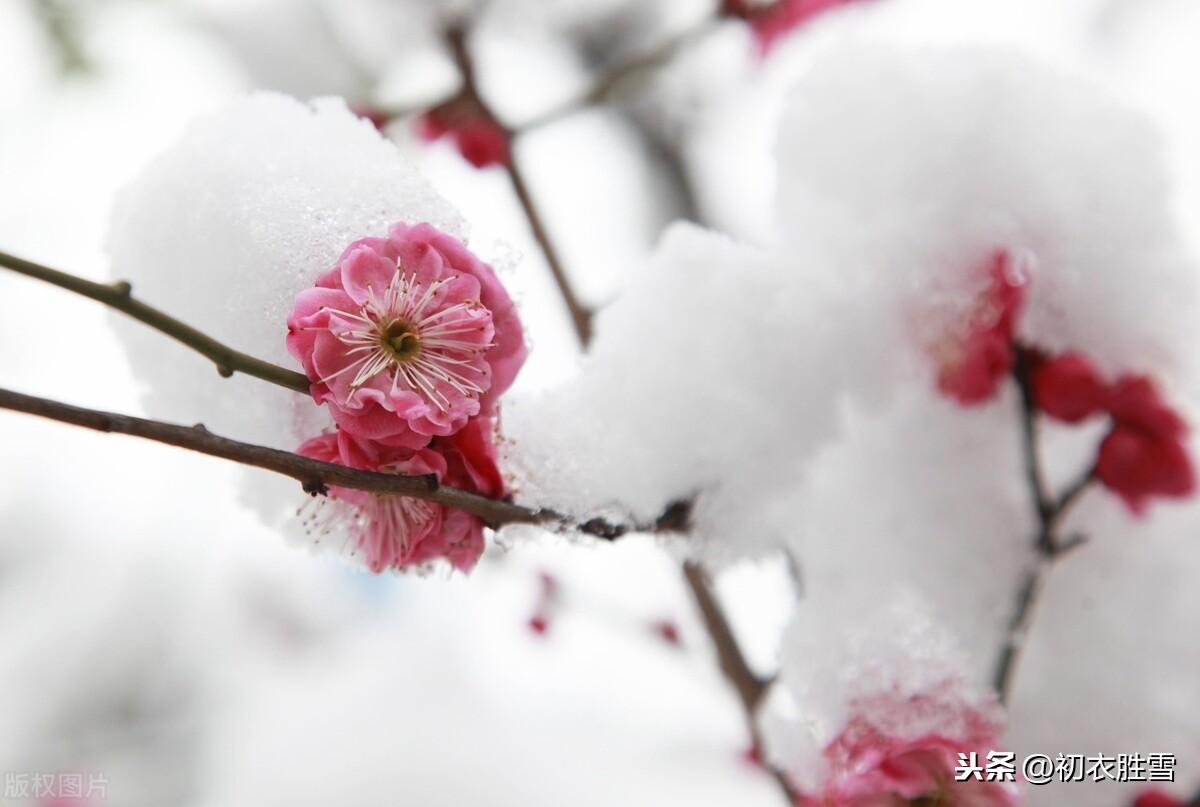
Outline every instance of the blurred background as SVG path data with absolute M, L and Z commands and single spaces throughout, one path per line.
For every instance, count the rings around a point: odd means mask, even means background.
M 740 705 L 722 678 L 669 544 L 644 536 L 600 546 L 576 546 L 547 534 L 513 548 L 491 547 L 472 576 L 375 576 L 293 547 L 238 501 L 242 469 L 199 455 L 0 412 L 0 771 L 7 803 L 48 805 L 52 799 L 12 791 L 13 776 L 82 774 L 93 803 L 128 805 L 480 804 L 780 805 L 778 787 L 753 761 Z M 1194 252 L 1200 233 L 1199 5 L 1193 0 L 865 0 L 822 10 L 765 48 L 745 14 L 702 0 L 462 0 L 0 0 L 0 249 L 89 277 L 110 276 L 102 244 L 112 196 L 194 118 L 253 88 L 273 89 L 303 97 L 337 94 L 372 116 L 472 224 L 473 238 L 519 267 L 506 280 L 519 298 L 534 350 L 519 383 L 526 392 L 551 385 L 572 373 L 579 354 L 570 315 L 502 167 L 474 166 L 447 137 L 430 141 L 419 116 L 455 94 L 459 75 L 442 33 L 449 24 L 466 28 L 483 95 L 515 136 L 511 144 L 572 288 L 587 308 L 612 300 L 671 220 L 685 217 L 753 243 L 768 237 L 772 199 L 771 136 L 783 91 L 829 43 L 867 36 L 906 42 L 1000 42 L 1106 84 L 1158 121 L 1167 144 L 1179 223 Z M 0 274 L 0 386 L 101 409 L 139 413 L 139 388 L 100 306 L 9 274 Z M 775 670 L 779 636 L 798 591 L 782 563 L 759 563 L 726 571 L 718 588 L 753 665 L 764 676 Z

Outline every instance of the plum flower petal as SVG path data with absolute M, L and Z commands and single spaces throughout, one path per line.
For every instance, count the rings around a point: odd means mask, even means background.
M 1146 376 L 1125 376 L 1117 380 L 1110 398 L 1109 412 L 1113 420 L 1113 428 L 1100 445 L 1095 475 L 1107 487 L 1118 494 L 1134 514 L 1144 514 L 1149 498 L 1156 496 L 1178 498 L 1190 496 L 1196 489 L 1195 471 L 1184 441 L 1188 431 L 1186 423 L 1161 397 L 1155 385 Z
M 349 554 L 362 558 L 372 572 L 379 573 L 387 569 L 405 570 L 443 558 L 460 571 L 469 572 L 484 550 L 483 523 L 473 515 L 434 503 L 403 496 L 378 494 L 331 486 L 319 524 L 323 532 L 345 531 L 351 543 Z M 363 470 L 412 475 L 433 474 L 445 484 L 490 496 L 503 495 L 503 482 L 498 470 L 489 419 L 474 420 L 453 440 L 435 440 L 429 447 L 413 451 L 357 439 L 343 430 L 313 438 L 296 449 L 302 455 Z
M 965 327 L 947 335 L 934 346 L 934 356 L 938 366 L 937 384 L 940 391 L 964 406 L 978 405 L 994 397 L 1001 382 L 1014 365 L 1016 355 L 1014 342 L 1018 318 L 1024 304 L 1027 291 L 1027 269 L 1023 262 L 1007 250 L 998 250 L 994 254 L 988 267 L 990 285 L 974 303 L 966 319 Z
M 821 792 L 800 794 L 800 807 L 899 807 L 920 802 L 958 807 L 1001 807 L 1015 803 L 1017 794 L 1014 784 L 974 780 L 955 781 L 960 753 L 974 752 L 984 758 L 989 751 L 999 749 L 1000 723 L 988 712 L 942 702 L 935 696 L 911 696 L 903 698 L 887 693 L 857 704 L 843 731 L 823 750 L 828 774 Z M 913 737 L 897 736 L 888 727 L 907 723 L 915 714 L 925 717 L 956 708 L 958 713 L 945 715 L 947 728 L 956 727 L 952 735 L 928 733 Z
M 362 238 L 346 248 L 335 267 L 317 280 L 316 286 L 299 294 L 288 322 L 287 346 L 311 380 L 314 400 L 329 405 L 336 423 L 354 437 L 377 441 L 392 447 L 414 449 L 426 446 L 433 437 L 454 434 L 473 416 L 492 413 L 497 396 L 509 387 L 526 356 L 523 332 L 514 304 L 493 272 L 454 238 L 427 224 L 396 224 L 385 238 Z
M 423 140 L 434 141 L 447 136 L 453 141 L 461 156 L 476 168 L 510 164 L 511 159 L 509 137 L 501 126 L 489 118 L 470 114 L 469 109 L 466 115 L 452 105 L 431 110 L 417 119 L 417 133 Z
M 1109 390 L 1090 360 L 1080 353 L 1067 353 L 1057 357 L 1036 362 L 1031 373 L 1031 383 L 1034 401 L 1038 409 L 1059 420 L 1070 423 L 1076 423 L 1105 410 L 1109 399 Z
M 1177 438 L 1187 434 L 1187 424 L 1162 398 L 1155 384 L 1148 377 L 1141 375 L 1125 375 L 1116 381 L 1110 399 L 1108 410 L 1116 423 L 1162 438 Z

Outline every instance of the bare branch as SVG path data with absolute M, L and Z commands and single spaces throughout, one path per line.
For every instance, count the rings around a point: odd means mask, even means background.
M 591 320 L 594 313 L 579 300 L 566 275 L 564 268 L 543 221 L 534 203 L 526 181 L 515 156 L 515 150 L 511 150 L 505 167 L 515 194 L 529 225 L 532 234 L 544 256 L 560 294 L 569 313 L 580 345 L 586 348 L 591 336 Z M 466 45 L 466 31 L 459 26 L 447 31 L 446 40 L 461 75 L 463 84 L 458 98 L 474 108 L 479 115 L 505 131 L 510 141 L 516 133 L 509 129 L 499 120 L 478 90 L 472 60 Z
M 97 283 L 5 253 L 0 251 L 0 265 L 15 272 L 59 287 L 107 305 L 132 317 L 202 354 L 214 362 L 220 375 L 227 377 L 240 372 L 307 395 L 311 383 L 304 374 L 273 364 L 233 349 L 191 326 L 143 302 L 132 295 L 132 287 L 128 282 L 120 281 L 111 284 Z
M 721 670 L 738 695 L 742 705 L 751 739 L 755 749 L 761 751 L 763 745 L 757 719 L 758 709 L 772 682 L 758 677 L 746 661 L 730 625 L 720 606 L 707 574 L 699 564 L 689 561 L 683 566 L 684 578 L 700 611 L 705 628 L 713 643 Z M 790 784 L 781 772 L 768 767 L 791 804 L 797 802 Z
M 703 618 L 704 623 L 716 650 L 722 671 L 737 692 L 747 714 L 754 714 L 768 686 L 756 676 L 749 666 L 739 647 L 730 625 L 719 605 L 707 575 L 697 562 L 686 562 L 684 566 L 684 576 Z

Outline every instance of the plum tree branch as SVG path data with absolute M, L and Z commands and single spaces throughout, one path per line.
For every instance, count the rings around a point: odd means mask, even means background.
M 407 476 L 359 470 L 316 460 L 289 452 L 234 440 L 211 433 L 203 425 L 185 426 L 121 414 L 85 408 L 0 388 L 0 408 L 45 418 L 97 431 L 130 435 L 259 468 L 296 479 L 310 495 L 325 495 L 331 485 L 385 495 L 391 494 L 421 499 L 462 510 L 478 517 L 491 528 L 513 524 L 536 524 L 552 529 L 579 531 L 604 540 L 614 540 L 630 532 L 683 532 L 688 527 L 689 505 L 685 502 L 672 503 L 654 521 L 642 524 L 613 522 L 603 519 L 578 520 L 549 509 L 534 509 L 503 500 L 490 498 L 441 484 L 434 475 Z
M 760 680 L 749 667 L 703 569 L 695 563 L 687 562 L 683 568 L 684 578 L 699 608 L 705 627 L 713 642 L 723 674 L 738 693 L 754 746 L 762 748 L 757 723 L 757 707 L 770 683 Z M 518 200 L 535 238 L 544 254 L 562 299 L 572 318 L 576 336 L 581 346 L 587 348 L 592 334 L 592 311 L 582 304 L 575 293 L 536 207 L 515 157 L 511 155 L 506 167 Z M 504 130 L 510 138 L 517 133 L 499 120 L 478 91 L 473 64 L 467 45 L 466 30 L 452 27 L 445 35 L 464 84 L 456 102 L 468 105 L 480 116 Z M 631 66 L 629 72 L 636 72 L 664 58 L 678 47 L 679 42 L 672 42 L 668 47 Z M 658 519 L 673 521 L 681 516 L 672 509 L 680 509 L 685 520 L 690 514 L 691 502 L 676 502 Z M 795 802 L 790 785 L 778 771 L 771 771 L 790 802 Z M 598 100 L 629 73 L 619 70 L 611 85 L 589 100 Z
M 104 304 L 141 322 L 204 355 L 214 363 L 220 375 L 227 377 L 240 372 L 301 393 L 309 393 L 310 383 L 305 375 L 240 352 L 187 324 L 135 298 L 130 283 L 123 281 L 106 284 L 88 280 L 0 251 L 0 266 L 22 275 L 54 285 Z
M 705 628 L 713 643 L 723 675 L 738 694 L 746 719 L 751 741 L 755 750 L 760 753 L 763 745 L 757 718 L 760 705 L 771 684 L 754 673 L 741 650 L 732 629 L 719 603 L 708 576 L 699 564 L 688 560 L 683 567 L 684 577 L 700 612 Z M 780 771 L 768 768 L 787 798 L 790 805 L 797 801 L 790 783 Z
M 1085 542 L 1086 538 L 1081 534 L 1062 535 L 1062 522 L 1069 509 L 1090 486 L 1096 475 L 1092 465 L 1056 497 L 1047 490 L 1038 451 L 1037 412 L 1030 378 L 1032 353 L 1017 345 L 1017 359 L 1013 369 L 1013 378 L 1018 387 L 1021 409 L 1022 448 L 1027 483 L 1037 519 L 1037 530 L 1033 545 L 1034 561 L 1020 584 L 993 679 L 994 687 L 1002 703 L 1006 703 L 1010 697 L 1020 657 L 1031 629 L 1038 605 L 1054 563 Z
M 581 346 L 586 347 L 590 339 L 593 312 L 579 299 L 570 282 L 544 222 L 534 202 L 526 180 L 515 154 L 512 149 L 504 166 L 518 202 L 529 225 L 532 234 L 544 256 L 560 295 L 569 313 L 576 336 Z M 460 27 L 451 27 L 446 34 L 446 40 L 461 76 L 462 86 L 459 98 L 461 102 L 471 105 L 479 115 L 504 131 L 510 140 L 517 134 L 501 122 L 478 90 L 473 63 L 466 41 L 466 30 Z
M 747 714 L 754 714 L 768 687 L 767 683 L 759 679 L 750 668 L 738 644 L 731 627 L 720 606 L 706 574 L 699 564 L 689 561 L 684 564 L 684 574 L 685 580 L 694 597 L 707 630 L 714 644 L 722 671 L 737 692 Z

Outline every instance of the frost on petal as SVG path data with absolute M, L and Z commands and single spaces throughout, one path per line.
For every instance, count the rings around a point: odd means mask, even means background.
M 491 268 L 479 261 L 458 240 L 427 224 L 396 224 L 385 238 L 362 238 L 349 245 L 333 269 L 320 278 L 320 285 L 301 293 L 288 320 L 287 346 L 312 382 L 313 399 L 329 406 L 337 425 L 355 437 L 410 449 L 425 447 L 433 437 L 457 433 L 472 416 L 492 414 L 498 396 L 511 383 L 525 358 L 523 331 L 512 301 Z
M 675 501 L 696 497 L 693 533 L 688 542 L 712 560 L 759 554 L 778 544 L 793 529 L 794 515 L 786 504 L 802 478 L 804 463 L 833 430 L 835 390 L 826 383 L 829 365 L 838 360 L 822 336 L 825 325 L 819 294 L 800 273 L 718 235 L 686 225 L 669 229 L 655 256 L 618 299 L 598 314 L 591 350 L 579 375 L 543 396 L 507 400 L 504 420 L 524 499 L 585 517 L 608 510 L 650 521 Z
M 243 98 L 189 126 L 179 141 L 156 159 L 118 196 L 107 239 L 113 276 L 130 280 L 138 296 L 242 351 L 280 365 L 292 365 L 284 344 L 287 318 L 298 295 L 333 265 L 348 244 L 365 234 L 382 233 L 394 221 L 427 221 L 453 234 L 462 231 L 457 214 L 409 166 L 395 146 L 334 98 L 305 103 L 280 95 L 259 93 Z M 214 431 L 288 449 L 326 426 L 329 417 L 303 396 L 241 375 L 222 380 L 208 361 L 119 314 L 115 322 L 129 350 L 133 370 L 145 384 L 145 408 L 151 415 L 181 422 L 203 422 Z
M 1053 354 L 1075 349 L 1087 355 L 1110 377 L 1129 366 L 1175 378 L 1186 361 L 1178 346 L 1194 342 L 1196 281 L 1169 214 L 1169 193 L 1159 137 L 1146 119 L 1088 83 L 1059 74 L 1008 51 L 983 48 L 910 50 L 850 44 L 829 49 L 798 82 L 787 102 L 777 141 L 777 241 L 786 251 L 813 255 L 809 271 L 823 273 L 845 304 L 835 319 L 844 327 L 845 380 L 861 395 L 880 400 L 904 377 L 930 374 L 929 350 L 974 307 L 989 283 L 974 269 L 998 248 L 1030 257 L 1026 300 L 1014 333 L 1019 341 Z M 970 397 L 988 394 L 993 368 L 1007 361 L 1001 345 L 985 337 L 973 352 L 982 359 L 962 388 Z
M 1008 784 L 954 781 L 959 753 L 1001 751 L 1002 715 L 991 694 L 971 687 L 952 638 L 929 615 L 919 597 L 895 589 L 874 601 L 886 604 L 881 608 L 843 600 L 848 609 L 827 610 L 834 601 L 804 602 L 785 640 L 782 676 L 793 699 L 791 716 L 775 715 L 768 722 L 769 754 L 791 776 L 804 806 L 889 807 L 913 803 L 931 803 L 977 807 L 1015 804 L 1016 788 Z
M 932 348 L 938 371 L 938 389 L 966 407 L 990 400 L 1012 368 L 1016 357 L 1014 339 L 1018 320 L 1026 294 L 1027 271 L 1020 260 L 1007 250 L 999 250 L 987 261 L 989 285 L 972 303 L 958 327 L 949 327 Z
M 475 516 L 441 505 L 405 496 L 378 494 L 331 485 L 326 499 L 315 499 L 314 510 L 305 515 L 305 527 L 317 543 L 339 546 L 349 555 L 359 559 L 373 572 L 419 568 L 441 559 L 464 573 L 474 567 L 484 548 L 483 523 Z M 451 440 L 435 440 L 429 447 L 416 450 L 399 449 L 355 438 L 343 430 L 318 436 L 303 443 L 297 450 L 301 455 L 362 470 L 409 475 L 433 474 L 446 485 L 490 496 L 499 496 L 505 492 L 496 462 L 493 427 L 488 418 L 476 419 Z

